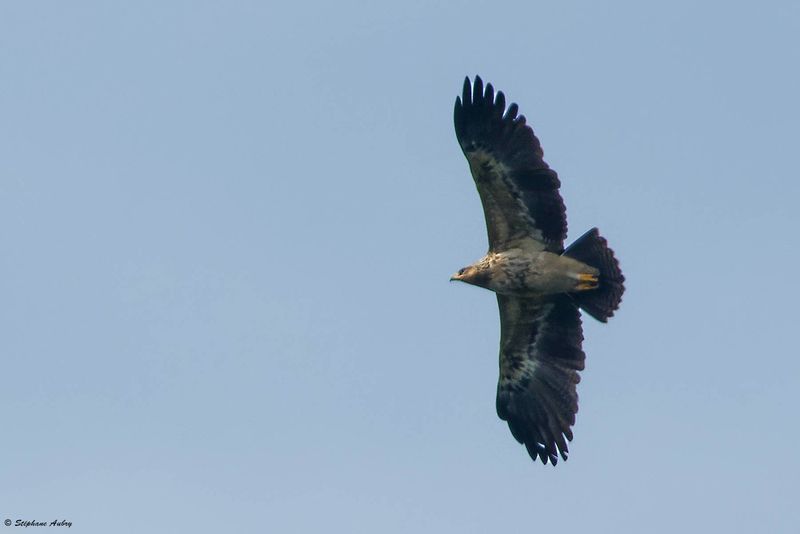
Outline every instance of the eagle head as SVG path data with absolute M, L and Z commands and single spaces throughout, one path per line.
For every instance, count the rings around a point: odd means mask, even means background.
M 482 262 L 478 262 L 478 263 L 462 268 L 452 276 L 451 275 L 450 281 L 461 281 L 476 286 L 485 287 L 489 284 L 491 276 L 490 272 Z

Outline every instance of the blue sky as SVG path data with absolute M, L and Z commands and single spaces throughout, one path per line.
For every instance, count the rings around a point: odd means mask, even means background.
M 78 532 L 412 532 L 589 531 L 602 533 L 795 532 L 800 519 L 796 502 L 799 364 L 796 340 L 798 237 L 797 125 L 800 121 L 800 6 L 791 2 L 608 2 L 343 2 L 330 3 L 210 2 L 5 2 L 0 9 L 0 309 L 3 386 L 0 390 L 0 519 L 70 520 Z M 616 251 L 629 283 L 622 308 L 607 326 L 585 319 L 587 362 L 570 460 L 554 468 L 533 464 L 494 412 L 499 328 L 495 300 L 489 292 L 447 281 L 451 273 L 482 255 L 487 243 L 480 204 L 452 130 L 452 106 L 465 75 L 479 74 L 518 103 L 542 141 L 547 161 L 561 176 L 572 238 L 597 225 Z

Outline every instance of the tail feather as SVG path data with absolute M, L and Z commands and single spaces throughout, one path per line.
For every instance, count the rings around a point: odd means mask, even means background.
M 596 268 L 600 271 L 598 288 L 590 290 L 571 293 L 572 297 L 581 308 L 598 321 L 605 322 L 611 317 L 619 306 L 624 290 L 624 278 L 613 252 L 608 246 L 606 240 L 600 236 L 597 228 L 593 228 L 584 234 L 564 250 L 563 255 L 570 257 Z

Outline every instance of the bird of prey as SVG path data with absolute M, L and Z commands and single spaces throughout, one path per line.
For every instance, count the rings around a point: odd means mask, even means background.
M 507 422 L 514 438 L 525 446 L 532 459 L 556 465 L 559 454 L 566 461 L 578 406 L 577 386 L 585 359 L 580 309 L 604 323 L 619 306 L 624 289 L 624 278 L 612 251 L 595 227 L 564 248 L 567 230 L 565 206 L 559 192 L 560 182 L 556 174 L 544 161 L 541 145 L 515 103 L 506 106 L 505 95 L 476 76 L 473 84 L 465 78 L 462 96 L 455 99 L 454 122 L 458 142 L 467 160 L 482 203 L 488 233 L 489 249 L 485 256 L 454 274 L 451 279 L 495 291 L 498 300 L 501 328 L 499 374 L 496 403 L 497 415 Z

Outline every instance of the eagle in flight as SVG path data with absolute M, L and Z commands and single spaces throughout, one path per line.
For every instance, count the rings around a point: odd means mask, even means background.
M 476 76 L 474 83 L 465 78 L 463 93 L 455 102 L 454 122 L 457 139 L 467 160 L 482 203 L 488 233 L 489 249 L 487 254 L 473 264 L 459 270 L 451 279 L 489 289 L 497 294 L 501 326 L 499 377 L 496 404 L 498 416 L 507 422 L 514 437 L 525 446 L 532 459 L 556 465 L 559 454 L 566 461 L 578 406 L 577 386 L 585 359 L 580 309 L 604 323 L 618 307 L 624 290 L 624 279 L 613 253 L 595 227 L 564 248 L 567 231 L 565 206 L 559 192 L 560 182 L 556 174 L 544 161 L 541 145 L 515 103 L 506 106 L 505 95 Z

